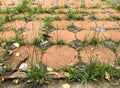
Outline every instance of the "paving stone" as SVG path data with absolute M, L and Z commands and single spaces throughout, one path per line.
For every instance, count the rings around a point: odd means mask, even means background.
M 34 21 L 31 21 L 27 23 L 25 27 L 28 29 L 40 29 L 41 22 L 42 23 L 44 22 L 40 21 L 36 21 L 38 20 Z
M 15 20 L 17 21 L 10 22 L 3 24 L 8 27 L 10 28 L 8 29 L 14 29 L 12 28 L 18 29 L 25 26 L 25 21 L 21 20 Z
M 85 4 L 87 7 L 91 7 L 95 6 L 102 1 L 98 0 L 85 0 Z
M 65 14 L 54 14 L 53 18 L 54 17 L 61 17 L 59 18 L 63 19 L 67 17 Z
M 60 39 L 65 40 L 65 42 L 72 42 L 70 41 L 75 40 L 75 36 L 74 33 L 70 32 L 67 30 L 55 30 L 48 35 L 51 36 L 50 41 L 56 42 L 58 40 L 62 40 Z
M 22 63 L 24 61 L 29 57 L 27 52 L 27 48 L 23 46 L 21 47 L 16 49 L 12 51 L 12 55 L 9 56 L 9 54 L 6 58 L 6 63 L 5 61 L 6 65 L 10 65 L 10 67 L 12 70 L 16 70 Z
M 94 31 L 95 30 L 83 30 L 77 33 L 76 34 L 76 38 L 80 40 L 80 41 L 89 40 L 90 40 L 94 37 L 95 37 L 100 40 L 101 40 L 105 39 L 104 35 Z
M 29 57 L 25 62 L 27 64 L 27 68 L 30 68 L 33 64 L 37 63 L 35 64 L 39 64 L 41 60 L 42 54 L 42 53 L 39 48 L 38 48 L 34 46 L 31 46 L 27 47 L 27 50 Z
M 41 36 L 42 32 L 40 30 L 36 29 L 30 29 L 30 30 L 23 32 L 23 40 L 26 44 L 31 43 L 33 43 L 34 39 L 39 38 Z
M 12 53 L 12 55 L 8 56 L 7 56 L 6 60 L 6 64 L 9 64 L 12 70 L 18 69 L 20 65 L 24 62 L 27 64 L 27 68 L 31 68 L 29 67 L 34 64 L 34 63 L 39 64 L 39 63 L 41 60 L 42 52 L 41 54 L 40 49 L 34 46 L 21 46 L 21 47 L 11 51 Z
M 0 39 L 5 40 L 9 40 L 13 38 L 15 38 L 15 32 L 12 30 L 7 30 L 9 31 L 0 32 Z
M 113 40 L 114 41 L 120 41 L 120 31 L 118 30 L 109 30 L 105 32 L 104 35 L 106 38 L 109 38 Z
M 43 13 L 45 14 L 39 14 L 37 17 L 41 18 L 52 17 L 52 15 L 47 13 Z
M 100 62 L 108 64 L 108 63 L 112 65 L 113 65 L 116 60 L 116 57 L 114 52 L 109 49 L 102 46 L 95 46 L 97 47 L 92 46 L 88 46 L 84 48 L 80 51 L 80 56 L 82 61 L 86 63 L 90 63 L 91 60 L 97 61 L 101 61 Z
M 112 21 L 98 21 L 97 24 L 98 27 L 107 28 L 119 28 L 119 26 L 116 22 Z
M 67 29 L 67 28 L 71 23 L 71 22 L 66 20 L 63 20 L 59 21 L 55 21 L 51 23 L 53 24 L 55 28 L 60 29 Z
M 90 29 L 96 27 L 96 26 L 95 22 L 87 21 L 78 21 L 74 22 L 74 25 L 79 28 L 88 29 Z
M 55 46 L 57 45 L 50 47 L 52 48 L 47 49 L 42 58 L 42 61 L 45 66 L 55 69 L 59 69 L 67 65 L 70 65 L 72 63 L 77 63 L 79 61 L 78 58 L 78 54 L 76 50 L 67 46 Z
M 103 13 L 102 13 L 99 13 L 95 14 L 95 18 L 96 17 L 99 19 L 104 19 L 109 17 L 111 15 Z

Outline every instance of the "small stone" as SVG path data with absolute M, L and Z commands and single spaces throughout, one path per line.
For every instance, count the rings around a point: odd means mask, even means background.
M 47 41 L 42 41 L 44 42 L 40 43 L 40 47 L 48 47 L 52 45 L 52 43 L 46 40 Z
M 19 68 L 21 70 L 27 70 L 27 63 L 22 63 Z
M 79 47 L 80 44 L 81 46 L 81 41 L 77 39 L 78 40 L 73 40 L 72 42 L 75 48 Z
M 98 27 L 95 29 L 96 32 L 103 33 L 106 31 L 104 28 Z
M 18 48 L 19 46 L 20 48 L 20 44 L 18 43 L 13 43 L 14 46 Z

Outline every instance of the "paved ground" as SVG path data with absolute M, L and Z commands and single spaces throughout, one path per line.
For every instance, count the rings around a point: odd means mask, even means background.
M 40 4 L 42 4 L 44 8 L 49 7 L 57 6 L 62 6 L 67 5 L 71 7 L 69 8 L 63 8 L 55 9 L 54 12 L 37 13 L 32 15 L 33 16 L 29 15 L 32 13 L 27 13 L 19 14 L 15 15 L 16 20 L 6 22 L 6 23 L 2 24 L 2 29 L 6 29 L 4 31 L 0 31 L 0 37 L 1 41 L 3 40 L 7 40 L 7 41 L 12 40 L 12 42 L 13 43 L 8 43 L 8 51 L 5 57 L 1 57 L 0 59 L 1 61 L 5 58 L 5 63 L 10 65 L 10 68 L 16 72 L 6 77 L 10 78 L 23 77 L 25 73 L 19 71 L 19 67 L 24 64 L 27 64 L 27 68 L 29 68 L 34 61 L 38 62 L 42 61 L 43 64 L 47 67 L 58 70 L 59 69 L 66 66 L 71 64 L 72 63 L 77 63 L 80 58 L 82 62 L 89 63 L 91 59 L 91 58 L 97 60 L 98 60 L 104 63 L 109 63 L 113 65 L 116 60 L 120 55 L 120 47 L 119 43 L 120 39 L 120 12 L 117 10 L 112 8 L 108 3 L 104 2 L 101 0 L 67 0 L 69 1 L 63 0 L 58 0 L 56 3 L 51 0 L 48 2 L 47 0 L 43 0 L 43 2 L 39 2 L 39 0 L 34 0 L 36 1 L 31 1 L 30 7 L 35 7 L 39 5 Z M 16 0 L 15 2 L 11 0 L 5 0 L 7 1 L 1 0 L 1 3 L 0 8 L 3 10 L 7 8 L 7 7 L 11 7 L 12 8 L 20 3 Z M 104 41 L 103 45 L 101 43 L 96 46 L 95 47 L 96 42 L 93 40 L 89 45 L 85 46 L 84 41 L 90 41 L 96 37 L 98 41 Z M 24 43 L 24 45 L 21 44 L 14 40 L 14 41 L 11 39 L 15 38 L 16 34 L 15 29 L 19 35 L 22 39 Z M 4 54 L 6 41 L 1 43 L 0 50 L 0 54 L 2 55 Z M 31 45 L 31 43 L 33 43 L 36 38 L 41 41 L 36 43 L 38 44 Z M 0 13 L 0 17 L 6 18 L 8 19 L 6 15 L 2 13 Z M 20 19 L 24 17 L 25 15 L 25 19 Z M 62 47 L 58 45 L 63 44 Z M 55 20 L 51 21 L 51 18 Z M 45 46 L 46 50 L 43 50 Z M 109 87 L 107 88 L 113 88 L 111 87 L 107 86 Z M 85 87 L 88 88 L 92 88 L 90 87 Z M 51 88 L 53 87 L 49 87 L 47 88 Z M 83 87 L 79 87 L 77 88 L 81 88 Z M 101 87 L 99 88 L 103 88 L 105 87 Z M 61 87 L 61 84 L 57 84 L 60 85 Z M 31 16 L 31 18 L 28 17 Z M 39 50 L 41 49 L 42 51 Z M 118 88 L 120 87 L 115 87 Z

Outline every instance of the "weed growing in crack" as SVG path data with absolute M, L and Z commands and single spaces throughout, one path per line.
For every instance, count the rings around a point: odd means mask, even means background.
M 6 65 L 2 66 L 2 71 L 0 75 L 3 76 L 7 74 L 7 73 L 11 71 L 10 66 L 9 65 Z
M 117 9 L 119 12 L 120 10 L 120 4 L 115 2 L 114 0 L 101 0 L 109 3 L 110 3 L 111 7 Z
M 102 62 L 94 61 L 90 61 L 92 62 L 88 65 L 85 65 L 81 67 L 82 66 L 77 65 L 66 67 L 63 69 L 63 71 L 68 73 L 69 75 L 69 77 L 67 77 L 68 82 L 69 81 L 73 81 L 73 82 L 77 81 L 79 82 L 86 83 L 90 81 L 92 81 L 96 82 L 105 80 L 109 81 L 114 79 L 118 79 L 120 76 L 120 71 L 118 70 L 114 67 L 110 65 L 101 63 Z M 106 76 L 110 75 L 109 76 L 109 77 Z
M 85 4 L 81 4 L 80 7 L 81 8 L 87 8 Z
M 105 19 L 105 20 L 114 21 L 119 21 L 120 19 L 120 17 L 118 16 L 112 15 L 114 16 L 111 16 Z
M 26 12 L 27 10 L 28 12 L 29 6 L 29 1 L 27 0 L 23 0 L 21 4 L 14 8 L 14 9 L 17 14 Z
M 45 82 L 50 80 L 49 74 L 48 76 L 48 72 L 45 66 L 40 62 L 39 64 L 34 63 L 31 67 L 29 67 L 31 68 L 26 71 L 27 75 L 27 76 L 24 80 L 30 81 L 31 82 L 29 86 L 29 88 L 35 88 L 40 84 L 42 84 L 47 83 Z
M 74 12 L 70 10 L 69 11 L 67 14 L 67 18 L 65 19 L 70 20 L 76 20 L 76 21 L 80 20 L 84 20 L 84 17 L 82 16 L 78 16 L 77 12 Z
M 47 17 L 43 19 L 45 22 L 43 29 L 43 31 L 45 31 L 47 33 L 53 30 L 54 28 L 54 26 L 52 24 L 53 19 L 51 17 Z
M 65 40 L 59 39 L 61 40 L 56 40 L 55 44 L 60 45 L 61 46 L 66 44 Z
M 98 20 L 98 18 L 96 17 L 94 12 L 91 12 L 90 15 L 89 19 L 94 20 Z
M 110 49 L 116 54 L 117 52 L 117 47 L 118 47 L 120 42 L 116 42 L 111 39 L 107 39 L 103 41 L 101 41 L 101 44 Z
M 73 24 L 72 24 L 68 26 L 67 29 L 72 32 L 76 33 L 77 32 L 81 30 Z

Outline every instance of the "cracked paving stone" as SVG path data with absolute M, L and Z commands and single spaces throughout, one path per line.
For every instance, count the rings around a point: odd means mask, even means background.
M 8 55 L 7 54 L 5 63 L 6 65 L 10 65 L 11 70 L 15 70 L 18 69 L 18 68 L 22 63 L 23 62 L 29 57 L 27 52 L 27 48 L 23 46 L 21 47 L 16 49 L 12 51 L 12 55 L 8 56 L 10 55 Z M 19 53 L 19 55 L 17 55 L 15 54 Z
M 55 69 L 59 69 L 66 66 L 71 64 L 72 63 L 77 63 L 79 61 L 78 58 L 78 54 L 76 50 L 70 47 L 66 46 L 59 46 L 55 45 L 55 46 L 50 47 L 52 48 L 47 49 L 45 53 L 43 54 L 42 61 L 45 66 Z
M 75 36 L 74 33 L 70 32 L 67 30 L 54 30 L 53 32 L 49 33 L 49 37 L 50 36 L 52 37 L 48 40 L 55 42 L 58 40 L 62 40 L 60 39 L 65 40 L 65 42 L 72 42 L 70 41 L 75 40 Z
M 92 47 L 94 46 L 88 46 L 84 48 L 80 51 L 80 56 L 82 61 L 86 63 L 90 63 L 91 60 L 96 61 L 100 61 L 100 62 L 108 64 L 108 63 L 112 65 L 113 65 L 116 60 L 116 56 L 114 52 L 107 48 L 100 45 L 101 46 Z
M 104 38 L 106 37 L 102 34 L 98 33 L 93 30 L 83 30 L 81 31 L 76 33 L 76 38 L 80 40 L 80 41 L 89 40 L 90 40 L 94 37 L 95 37 L 100 40 L 106 39 Z
M 104 35 L 105 37 L 109 39 L 109 38 L 113 40 L 114 41 L 120 41 L 120 31 L 118 30 L 109 30 L 105 32 Z

